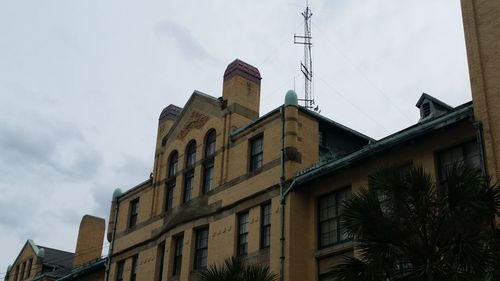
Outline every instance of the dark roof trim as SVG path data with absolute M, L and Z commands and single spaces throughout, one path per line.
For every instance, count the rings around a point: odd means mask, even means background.
M 352 129 L 332 120 L 324 116 L 312 111 L 300 106 L 299 105 L 299 110 L 309 115 L 314 118 L 316 118 L 322 121 L 338 128 L 352 134 L 371 142 L 376 140 L 372 138 Z
M 150 178 L 140 183 L 126 191 L 119 195 L 116 199 L 119 200 L 123 198 L 137 190 L 142 187 L 147 185 L 148 184 L 152 183 L 152 178 Z
M 76 278 L 96 271 L 101 269 L 105 269 L 106 267 L 107 258 L 105 257 L 93 262 L 84 265 L 74 269 L 68 274 L 56 280 L 57 281 L 63 281 L 72 280 Z
M 236 129 L 229 134 L 230 138 L 232 139 L 238 137 L 238 135 L 242 134 L 247 130 L 252 127 L 268 118 L 278 112 L 280 112 L 279 111 L 281 107 L 279 107 L 274 109 L 255 120 L 240 128 Z
M 314 166 L 304 171 L 300 172 L 293 179 L 295 187 L 299 186 L 332 172 L 357 162 L 368 157 L 387 150 L 397 145 L 412 139 L 468 118 L 473 117 L 472 103 L 470 102 L 445 115 L 428 122 L 415 125 L 382 139 L 348 155 L 342 158 Z

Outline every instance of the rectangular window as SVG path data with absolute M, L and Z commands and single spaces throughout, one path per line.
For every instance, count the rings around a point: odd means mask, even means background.
M 451 148 L 438 153 L 437 158 L 438 158 L 439 172 L 441 182 L 445 182 L 447 170 L 456 165 L 463 165 L 471 168 L 482 169 L 479 147 L 475 141 L 471 141 L 464 144 L 457 146 Z
M 172 275 L 174 276 L 179 275 L 181 271 L 182 261 L 183 241 L 183 236 L 180 236 L 175 238 L 174 243 L 174 249 L 173 266 Z
M 31 276 L 31 272 L 32 264 L 33 259 L 29 259 L 28 261 L 27 270 L 26 277 L 30 277 Z
M 166 184 L 166 189 L 165 194 L 166 192 L 165 203 L 165 210 L 166 212 L 170 211 L 173 207 L 174 196 L 175 186 L 175 180 L 171 181 Z
M 200 229 L 196 231 L 196 237 L 195 254 L 194 269 L 197 270 L 204 268 L 207 266 L 208 247 L 208 228 L 203 228 L 205 229 Z
M 248 230 L 249 218 L 249 214 L 250 213 L 246 212 L 245 213 L 241 213 L 238 217 L 238 243 L 237 254 L 240 255 L 244 255 L 248 254 Z
M 163 242 L 158 246 L 157 250 L 156 269 L 156 276 L 155 280 L 160 281 L 162 281 L 163 277 L 164 256 L 165 254 L 165 243 Z
M 260 136 L 256 138 L 250 141 L 250 172 L 255 171 L 261 168 L 263 164 L 263 138 L 264 137 Z
M 23 280 L 24 280 L 25 276 L 25 272 L 26 262 L 23 262 L 21 266 L 20 279 Z
M 116 281 L 123 281 L 124 269 L 124 261 L 120 261 L 117 263 L 116 276 Z
M 130 202 L 129 222 L 129 223 L 128 227 L 130 228 L 134 227 L 137 223 L 138 212 L 139 204 L 139 198 L 136 198 Z
M 137 279 L 137 275 L 138 259 L 138 255 L 134 255 L 132 258 L 131 273 L 130 277 L 130 281 L 136 281 Z
M 261 237 L 260 241 L 261 245 L 261 248 L 267 248 L 270 246 L 271 228 L 271 203 L 267 203 L 263 205 L 261 205 Z
M 340 219 L 343 211 L 342 205 L 345 200 L 350 198 L 351 194 L 351 188 L 349 187 L 321 197 L 318 201 L 318 212 L 319 224 L 318 222 L 319 244 L 320 249 L 349 239 L 350 238 L 342 227 Z
M 214 169 L 214 165 L 213 158 L 212 158 L 204 164 L 203 187 L 203 193 L 206 193 L 212 190 L 213 186 Z
M 18 281 L 19 279 L 20 269 L 20 265 L 17 265 L 16 268 L 15 277 L 15 281 Z
M 183 201 L 184 203 L 190 201 L 192 198 L 192 193 L 194 182 L 194 170 L 189 170 L 191 171 L 186 172 L 185 176 L 184 189 Z

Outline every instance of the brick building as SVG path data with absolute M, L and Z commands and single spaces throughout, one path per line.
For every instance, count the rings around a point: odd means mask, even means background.
M 248 261 L 267 265 L 284 280 L 321 280 L 324 273 L 344 255 L 355 255 L 353 242 L 343 234 L 339 220 L 340 202 L 367 184 L 368 176 L 384 164 L 421 165 L 436 181 L 441 178 L 445 166 L 457 161 L 479 168 L 494 179 L 499 179 L 500 131 L 500 80 L 498 76 L 500 69 L 500 3 L 492 1 L 462 0 L 462 6 L 472 89 L 473 101 L 454 107 L 424 93 L 416 103 L 421 116 L 416 124 L 382 139 L 375 140 L 297 105 L 295 92 L 288 92 L 283 105 L 263 115 L 259 113 L 260 89 L 260 74 L 256 68 L 236 59 L 225 70 L 222 97 L 217 98 L 195 91 L 182 109 L 171 104 L 160 114 L 153 174 L 149 179 L 125 192 L 115 190 L 110 216 L 108 238 L 111 243 L 109 280 L 195 280 L 197 271 L 209 264 L 220 263 L 229 256 L 242 256 Z

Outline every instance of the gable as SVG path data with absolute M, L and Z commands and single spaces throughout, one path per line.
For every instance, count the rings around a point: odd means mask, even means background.
M 207 125 L 214 122 L 213 119 L 219 120 L 222 116 L 220 106 L 217 99 L 197 91 L 195 91 L 184 107 L 180 115 L 165 136 L 163 136 L 162 146 L 166 147 L 170 147 L 174 142 L 178 141 L 182 143 L 188 142 L 194 135 L 204 134 Z

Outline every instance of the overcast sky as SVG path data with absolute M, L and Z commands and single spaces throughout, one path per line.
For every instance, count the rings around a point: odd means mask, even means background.
M 305 0 L 256 0 L 170 1 L 96 0 L 24 1 L 0 1 L 0 281 L 9 263 L 13 262 L 26 240 L 30 238 L 40 245 L 73 251 L 81 215 L 90 214 L 107 218 L 113 189 L 119 187 L 125 190 L 147 179 L 152 169 L 158 115 L 169 104 L 183 106 L 195 89 L 217 97 L 221 95 L 223 73 L 228 63 L 239 58 L 257 67 L 262 75 L 261 115 L 282 104 L 285 92 L 296 84 L 297 94 L 302 95 L 303 80 L 299 68 L 303 53 L 302 46 L 293 44 L 293 34 L 303 34 L 303 20 L 301 14 L 305 7 Z M 459 0 L 312 0 L 310 4 L 313 12 L 312 23 L 315 96 L 323 115 L 377 139 L 402 129 L 418 121 L 418 111 L 415 104 L 423 91 L 455 106 L 471 100 L 460 6 Z

